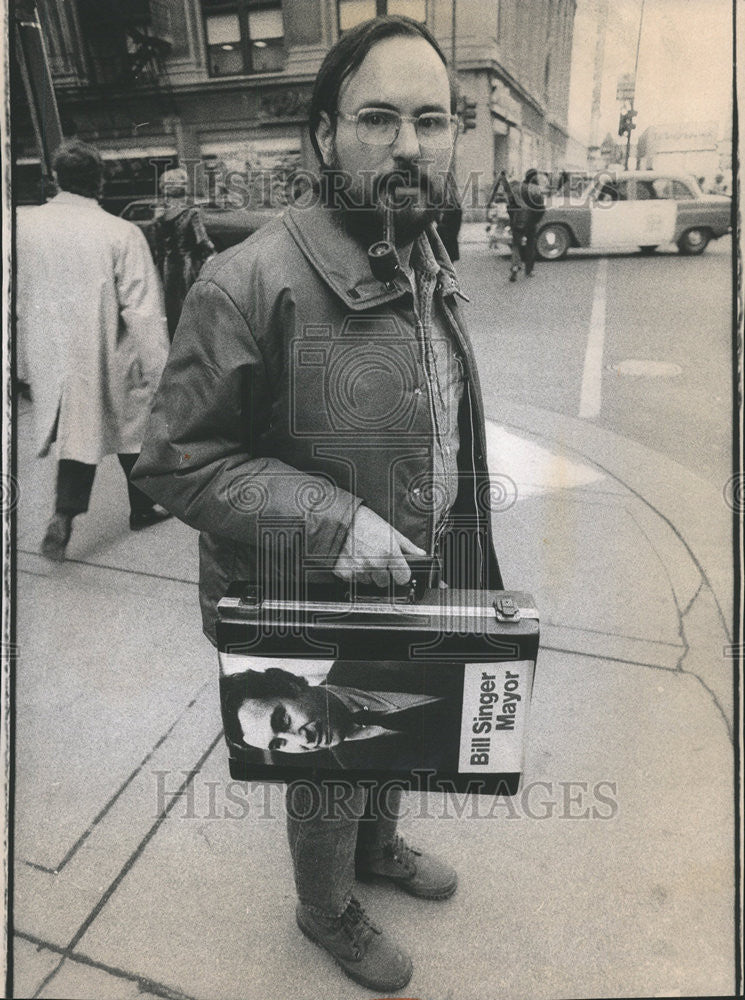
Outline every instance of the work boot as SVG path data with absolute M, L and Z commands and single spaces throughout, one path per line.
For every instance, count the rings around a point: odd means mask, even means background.
M 359 902 L 352 896 L 344 913 L 338 918 L 321 917 L 299 902 L 297 906 L 296 918 L 301 931 L 310 939 L 328 952 L 352 980 L 376 992 L 386 993 L 403 989 L 409 981 L 413 972 L 412 960 L 404 953 L 368 918 Z
M 401 836 L 397 835 L 394 840 L 386 844 L 377 852 L 358 862 L 357 875 L 362 880 L 378 877 L 388 879 L 408 893 L 419 898 L 434 900 L 448 899 L 456 890 L 458 880 L 456 871 L 436 857 L 409 846 Z
M 59 562 L 64 561 L 65 557 L 66 547 L 70 539 L 72 527 L 72 516 L 64 513 L 56 513 L 49 523 L 41 547 L 41 554 L 51 560 Z

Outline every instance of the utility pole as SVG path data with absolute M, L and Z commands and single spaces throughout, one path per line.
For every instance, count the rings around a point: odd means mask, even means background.
M 632 94 L 628 120 L 629 124 L 627 132 L 627 137 L 624 170 L 628 171 L 628 164 L 630 155 L 631 135 L 632 130 L 635 126 L 633 124 L 633 119 L 636 113 L 634 107 L 635 94 L 639 57 L 640 45 L 642 34 L 642 30 L 645 0 L 641 0 L 638 36 L 637 41 L 634 72 L 634 90 Z
M 457 0 L 452 0 L 451 23 L 451 70 L 455 76 L 457 72 L 456 63 L 456 41 L 457 19 Z
M 454 79 L 457 83 L 457 63 L 456 44 L 457 22 L 457 0 L 451 0 L 452 4 L 451 19 L 451 50 L 450 69 Z M 450 168 L 453 178 L 456 176 L 456 154 L 457 140 L 453 147 Z
M 15 0 L 13 15 L 14 48 L 21 75 L 40 156 L 44 190 L 52 188 L 52 159 L 54 152 L 63 140 L 63 135 L 58 108 L 35 0 Z

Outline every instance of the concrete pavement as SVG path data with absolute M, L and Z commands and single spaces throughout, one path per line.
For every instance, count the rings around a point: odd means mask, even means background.
M 542 639 L 532 704 L 524 790 L 514 799 L 411 794 L 405 798 L 404 834 L 454 860 L 462 877 L 458 893 L 446 903 L 425 904 L 383 887 L 360 887 L 359 897 L 412 954 L 416 970 L 405 995 L 423 1000 L 457 1000 L 621 996 L 727 995 L 734 991 L 732 661 L 727 656 L 732 597 L 730 515 L 722 497 L 681 465 L 586 422 L 509 403 L 489 414 L 490 465 L 498 487 L 493 518 L 507 585 L 532 592 L 542 615 Z M 53 462 L 31 460 L 30 409 L 25 403 L 19 420 L 21 493 L 19 512 L 15 874 L 15 997 L 143 997 L 339 1000 L 369 996 L 299 934 L 294 922 L 294 893 L 284 832 L 281 787 L 231 785 L 221 736 L 215 654 L 199 630 L 196 586 L 196 534 L 175 520 L 135 536 L 127 529 L 125 484 L 115 458 L 101 464 L 89 514 L 78 520 L 64 565 L 49 564 L 36 553 L 52 504 Z

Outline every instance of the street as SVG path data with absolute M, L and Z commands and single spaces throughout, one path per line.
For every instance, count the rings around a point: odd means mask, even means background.
M 572 251 L 565 261 L 539 262 L 530 281 L 521 274 L 516 285 L 507 284 L 509 263 L 502 250 L 489 250 L 485 244 L 471 244 L 458 269 L 464 291 L 473 298 L 469 311 L 470 329 L 478 354 L 486 404 L 509 399 L 576 417 L 580 415 L 584 366 L 599 271 L 608 271 L 604 283 L 604 348 L 592 376 L 599 385 L 601 403 L 595 419 L 599 425 L 668 456 L 722 490 L 731 473 L 732 380 L 731 240 L 727 237 L 711 243 L 700 257 L 682 257 L 672 245 L 647 258 L 639 253 Z M 628 361 L 650 361 L 672 369 L 660 374 L 653 367 L 641 374 L 623 374 L 614 368 Z
M 6 781 L 6 993 L 20 1000 L 394 1000 L 539 1000 L 742 995 L 741 637 L 735 515 L 741 515 L 742 356 L 737 154 L 732 5 L 724 0 L 72 0 L 15 0 L 8 13 L 4 195 L 9 223 L 4 404 L 9 421 L 2 477 L 6 578 L 2 653 Z M 379 784 L 400 769 L 400 812 L 366 841 L 335 782 L 323 829 L 295 822 L 281 774 Z M 351 589 L 357 604 L 330 611 L 312 583 L 305 609 L 273 601 L 330 560 L 337 577 L 376 578 L 383 545 L 389 562 L 416 551 L 434 563 L 424 601 L 413 565 L 406 604 Z M 322 628 L 353 627 L 359 646 L 297 667 L 298 622 L 320 613 Z M 460 227 L 456 281 L 423 229 L 436 217 L 449 255 Z M 431 755 L 438 792 L 414 791 Z M 511 794 L 486 794 L 507 773 Z M 324 632 L 312 655 L 332 655 Z
M 401 829 L 409 841 L 440 853 L 457 865 L 461 886 L 451 901 L 425 904 L 381 886 L 360 886 L 361 901 L 412 955 L 416 971 L 405 995 L 423 1000 L 505 1000 L 614 996 L 726 995 L 733 992 L 733 754 L 731 514 L 721 493 L 729 472 L 730 413 L 729 240 L 712 245 L 701 258 L 573 252 L 565 262 L 538 264 L 534 278 L 508 284 L 508 261 L 484 243 L 483 227 L 466 227 L 459 266 L 485 398 L 490 467 L 501 494 L 493 505 L 496 543 L 507 587 L 532 592 L 541 616 L 541 642 L 529 720 L 523 792 L 514 799 L 408 794 Z M 218 704 L 216 658 L 197 621 L 197 533 L 175 519 L 134 536 L 128 531 L 125 485 L 115 457 L 102 461 L 88 514 L 77 519 L 65 564 L 51 564 L 37 553 L 54 494 L 54 461 L 32 457 L 32 404 L 21 401 L 18 424 L 19 469 L 15 776 L 14 995 L 21 997 L 131 998 L 347 1000 L 369 996 L 298 932 L 280 786 L 230 784 Z M 678 365 L 675 375 L 619 374 L 613 366 L 639 360 Z

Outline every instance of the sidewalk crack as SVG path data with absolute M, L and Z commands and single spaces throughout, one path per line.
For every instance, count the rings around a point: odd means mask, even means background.
M 166 741 L 180 721 L 184 718 L 188 711 L 193 708 L 202 692 L 211 685 L 212 681 L 205 681 L 198 689 L 194 696 L 163 734 L 159 737 L 151 748 L 99 811 L 88 826 L 68 850 L 58 864 L 53 868 L 23 858 L 23 863 L 30 867 L 48 874 L 56 875 L 60 874 L 122 795 L 140 773 L 156 752 Z
M 675 666 L 674 672 L 694 678 L 707 693 L 723 721 L 729 742 L 733 744 L 734 738 L 732 724 L 717 694 L 701 675 L 694 670 L 685 669 L 684 662 L 693 652 L 687 636 L 685 620 L 695 605 L 698 598 L 703 594 L 706 588 L 711 595 L 721 616 L 721 611 L 715 596 L 701 574 L 696 591 L 685 607 L 681 608 L 676 592 L 674 584 L 666 563 L 644 527 L 635 516 L 631 509 L 626 508 L 627 513 L 647 542 L 657 558 L 668 584 L 678 618 L 678 633 L 680 637 L 682 649 Z M 728 638 L 728 630 L 724 629 L 725 635 Z
M 628 494 L 636 499 L 661 519 L 669 528 L 677 539 L 685 549 L 705 585 L 709 588 L 717 610 L 718 615 L 729 642 L 731 642 L 731 627 L 720 603 L 718 595 L 712 586 L 703 567 L 697 558 L 690 545 L 670 518 L 665 514 L 637 489 L 625 481 L 595 458 L 590 457 L 562 439 L 561 446 L 565 452 L 598 469 L 611 480 L 620 484 Z M 526 434 L 551 446 L 557 446 L 556 438 L 543 433 L 538 433 L 520 424 L 507 421 L 500 425 L 521 434 Z
M 188 775 L 155 820 L 153 824 L 127 859 L 93 908 L 70 940 L 65 948 L 60 950 L 63 957 L 57 966 L 46 976 L 37 989 L 32 1000 L 40 996 L 43 991 L 60 970 L 67 958 L 71 954 L 97 918 L 126 876 L 136 863 L 153 837 L 192 782 L 209 756 L 223 738 L 222 728 L 211 742 L 190 771 Z
M 684 618 L 688 613 L 692 607 L 704 587 L 704 583 L 703 579 L 700 579 L 698 587 L 688 603 L 685 608 L 681 610 L 681 616 Z
M 195 1000 L 192 996 L 142 975 L 125 970 L 94 959 L 83 953 L 69 950 L 39 938 L 35 935 L 18 930 L 14 932 L 17 937 L 34 945 L 40 950 L 45 950 L 61 956 L 58 969 L 68 960 L 106 973 L 115 978 L 137 984 L 138 992 L 160 997 L 166 1000 Z

